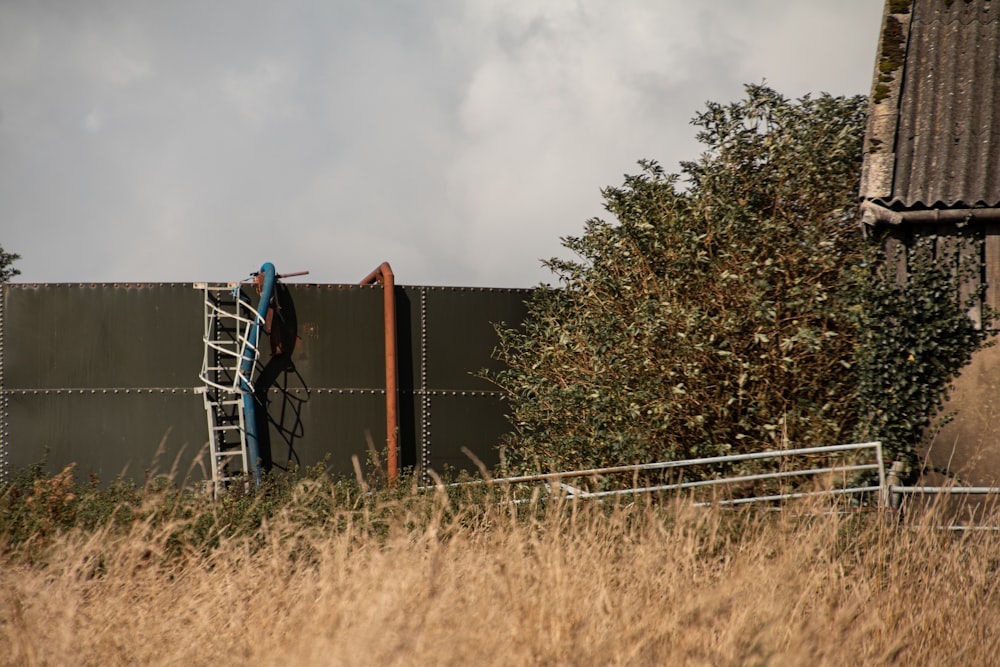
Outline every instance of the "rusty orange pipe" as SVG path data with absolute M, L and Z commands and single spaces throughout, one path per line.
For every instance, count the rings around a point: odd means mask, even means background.
M 394 486 L 398 477 L 398 436 L 399 432 L 398 411 L 398 394 L 397 381 L 398 373 L 396 327 L 396 312 L 394 290 L 394 275 L 388 262 L 383 262 L 359 283 L 365 285 L 377 282 L 382 285 L 384 294 L 385 363 L 386 383 L 386 421 L 388 456 L 387 465 L 389 484 Z

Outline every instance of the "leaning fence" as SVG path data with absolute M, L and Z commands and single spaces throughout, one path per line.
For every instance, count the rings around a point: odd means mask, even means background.
M 943 530 L 1000 530 L 995 520 L 1000 499 L 1000 487 L 945 485 L 908 486 L 901 483 L 899 463 L 887 471 L 881 441 L 760 452 L 505 477 L 487 477 L 480 479 L 420 487 L 425 490 L 482 486 L 528 487 L 533 489 L 532 498 L 512 493 L 508 502 L 520 504 L 541 497 L 559 496 L 568 499 L 599 500 L 615 497 L 687 491 L 696 506 L 716 505 L 726 507 L 754 504 L 780 505 L 787 500 L 816 497 L 848 500 L 850 511 L 867 508 L 892 510 L 898 517 L 932 506 L 937 511 L 931 515 Z M 659 483 L 638 483 L 656 475 L 673 478 Z M 760 470 L 770 460 L 777 469 Z M 630 480 L 613 479 L 630 474 Z M 741 463 L 747 470 L 739 471 Z
M 754 503 L 770 503 L 813 496 L 850 497 L 858 500 L 857 505 L 867 504 L 884 505 L 887 499 L 886 473 L 881 442 L 869 442 L 779 450 L 576 470 L 563 472 L 481 479 L 422 487 L 426 489 L 503 485 L 542 484 L 546 495 L 559 494 L 567 498 L 594 499 L 675 491 L 711 492 L 711 498 L 695 495 L 694 504 L 733 506 Z M 740 463 L 768 461 L 777 462 L 777 470 L 739 472 Z M 631 475 L 633 483 L 605 489 L 612 476 Z M 671 479 L 654 483 L 638 484 L 639 479 L 657 475 Z M 733 489 L 742 489 L 744 494 L 733 493 Z M 594 489 L 584 488 L 588 484 L 594 485 Z M 809 465 L 818 460 L 821 465 Z

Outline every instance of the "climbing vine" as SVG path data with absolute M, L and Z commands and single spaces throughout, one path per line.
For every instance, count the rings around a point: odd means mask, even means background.
M 858 388 L 859 437 L 882 440 L 890 458 L 906 463 L 915 472 L 919 452 L 935 419 L 948 419 L 940 413 L 952 382 L 976 350 L 986 345 L 995 313 L 983 306 L 981 327 L 969 317 L 969 312 L 980 303 L 985 286 L 979 282 L 981 241 L 970 239 L 968 231 L 959 233 L 968 242 L 952 244 L 952 249 L 942 251 L 935 236 L 919 236 L 906 252 L 879 253 L 878 261 L 870 265 L 868 280 L 862 283 L 858 299 L 859 337 L 854 370 Z M 900 279 L 886 270 L 906 261 L 906 278 Z M 963 291 L 962 287 L 979 283 L 979 288 Z M 963 245 L 974 252 L 961 252 Z

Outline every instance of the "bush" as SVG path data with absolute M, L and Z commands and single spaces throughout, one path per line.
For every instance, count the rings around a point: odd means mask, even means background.
M 726 106 L 712 104 L 693 121 L 706 148 L 699 161 L 682 163 L 681 175 L 667 175 L 657 163 L 643 160 L 641 174 L 626 177 L 623 186 L 604 189 L 607 210 L 619 221 L 589 220 L 583 236 L 563 239 L 578 260 L 549 260 L 560 288 L 540 288 L 530 303 L 524 330 L 502 330 L 498 355 L 508 367 L 490 378 L 508 392 L 515 435 L 508 453 L 516 470 L 561 470 L 605 464 L 698 457 L 771 448 L 781 443 L 824 444 L 846 439 L 856 426 L 851 362 L 858 321 L 851 309 L 853 267 L 862 263 L 867 249 L 857 226 L 856 204 L 866 101 L 864 97 L 805 97 L 793 103 L 765 86 L 747 86 L 745 99 Z

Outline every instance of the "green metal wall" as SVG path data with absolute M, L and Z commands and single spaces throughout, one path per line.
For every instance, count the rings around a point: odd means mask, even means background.
M 141 480 L 148 470 L 204 480 L 207 470 L 207 425 L 198 375 L 203 360 L 203 291 L 190 284 L 6 284 L 0 302 L 0 481 L 24 467 L 42 461 L 52 473 L 75 461 L 81 475 L 95 473 L 104 481 L 121 474 Z M 400 405 L 401 464 L 422 469 L 473 468 L 463 446 L 490 465 L 497 463 L 496 443 L 509 430 L 500 393 L 474 374 L 482 368 L 498 368 L 491 354 L 497 343 L 493 322 L 521 323 L 530 290 L 396 286 Z M 289 284 L 298 316 L 300 340 L 293 357 L 297 374 L 286 375 L 287 393 L 272 390 L 271 414 L 295 432 L 291 452 L 279 437 L 271 436 L 275 463 L 308 466 L 326 460 L 337 472 L 352 472 L 352 454 L 366 460 L 370 443 L 383 450 L 385 441 L 385 384 L 382 288 L 377 286 Z

